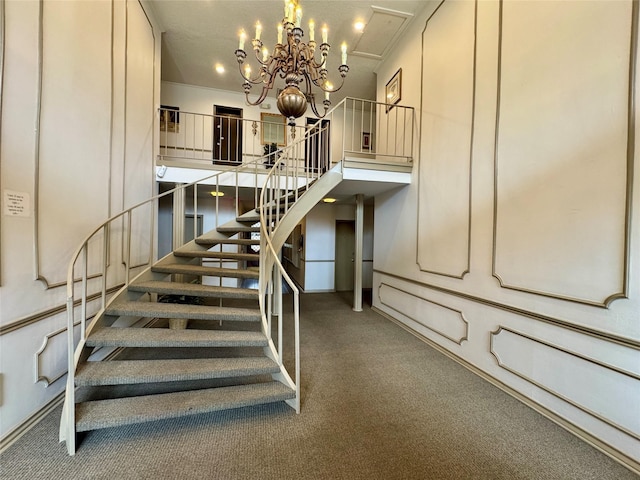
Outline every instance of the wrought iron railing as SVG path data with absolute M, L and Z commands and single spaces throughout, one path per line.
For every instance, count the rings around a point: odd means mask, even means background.
M 284 118 L 274 114 L 267 117 L 275 121 L 260 121 L 220 115 L 209 115 L 161 108 L 160 155 L 160 160 L 192 159 L 212 162 L 217 165 L 236 165 L 250 162 L 266 154 L 265 144 L 275 143 L 280 150 L 294 144 L 305 137 L 307 130 L 320 127 L 326 132 L 316 140 L 324 143 L 324 153 L 334 164 L 346 157 L 381 163 L 410 163 L 413 157 L 415 121 L 414 108 L 348 97 L 338 103 L 317 125 L 293 126 L 285 125 Z M 296 161 L 310 163 L 309 156 L 318 156 L 319 145 L 313 137 L 307 137 L 307 148 L 301 151 Z
M 267 114 L 264 121 L 254 120 L 225 115 L 210 115 L 176 110 L 168 108 L 160 108 L 160 133 L 159 137 L 160 147 L 159 152 L 160 160 L 170 160 L 191 159 L 212 162 L 217 165 L 235 166 L 244 163 L 248 163 L 269 153 L 265 151 L 265 145 L 276 144 L 278 149 L 285 147 L 302 138 L 305 134 L 305 127 L 292 127 L 285 125 L 283 117 Z

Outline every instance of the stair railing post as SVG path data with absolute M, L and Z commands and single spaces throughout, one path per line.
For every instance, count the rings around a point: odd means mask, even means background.
M 283 311 L 282 300 L 282 275 L 277 267 L 273 269 L 274 277 L 275 295 L 274 310 L 274 314 L 278 316 L 278 346 L 279 364 L 282 365 L 283 361 L 283 326 L 282 315 Z
M 107 279 L 107 269 L 109 254 L 109 244 L 110 224 L 106 223 L 103 229 L 103 251 L 102 268 L 101 291 L 101 308 L 105 309 L 106 301 Z
M 296 289 L 294 292 L 294 327 L 295 361 L 295 375 L 296 397 L 296 401 L 295 405 L 296 413 L 300 413 L 300 387 L 301 383 L 300 378 L 300 339 L 299 316 L 299 293 Z
M 132 210 L 127 211 L 127 232 L 125 242 L 125 284 L 129 284 L 130 275 L 131 253 L 131 241 L 132 231 L 131 233 L 132 225 Z
M 235 216 L 236 218 L 240 216 L 239 209 L 239 169 L 235 169 Z
M 87 282 L 88 260 L 88 243 L 86 243 L 82 250 L 82 279 L 81 302 L 81 339 L 84 341 L 86 338 L 86 328 L 87 306 Z
M 197 201 L 198 195 L 197 196 L 198 190 L 198 183 L 194 183 L 193 188 L 193 209 L 194 213 L 193 232 L 193 239 L 196 239 L 198 236 L 198 221 L 197 223 L 198 217 L 198 199 Z
M 64 423 L 60 430 L 60 440 L 66 441 L 67 450 L 69 455 L 75 454 L 75 366 L 74 357 L 75 349 L 74 326 L 74 306 L 73 283 L 71 286 L 71 293 L 67 299 L 67 340 L 68 344 L 67 353 L 68 360 L 67 365 L 67 385 L 65 394 Z

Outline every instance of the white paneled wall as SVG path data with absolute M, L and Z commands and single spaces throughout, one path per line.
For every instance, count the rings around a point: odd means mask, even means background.
M 54 401 L 63 390 L 66 367 L 66 268 L 73 251 L 95 227 L 122 208 L 152 195 L 155 188 L 153 172 L 156 110 L 159 106 L 159 33 L 137 0 L 110 0 L 98 2 L 73 1 L 65 2 L 29 1 L 3 2 L 3 60 L 0 185 L 3 201 L 7 192 L 18 192 L 27 206 L 22 216 L 8 215 L 4 211 L 0 217 L 0 396 L 0 448 L 5 446 Z M 109 267 L 115 274 L 122 269 L 120 251 L 122 245 L 111 245 Z M 150 251 L 136 251 L 137 255 L 148 258 Z M 95 301 L 89 304 L 89 312 L 98 308 Z
M 373 296 L 374 307 L 420 334 L 425 340 L 635 470 L 640 470 L 640 205 L 640 168 L 635 127 L 637 84 L 629 85 L 637 70 L 638 8 L 632 1 L 565 2 L 445 0 L 428 6 L 378 72 L 378 99 L 383 98 L 385 84 L 400 67 L 403 71 L 403 102 L 418 109 L 415 180 L 409 189 L 376 197 Z

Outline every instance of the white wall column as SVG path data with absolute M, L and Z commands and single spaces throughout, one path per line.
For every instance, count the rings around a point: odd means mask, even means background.
M 355 224 L 355 247 L 354 270 L 354 299 L 353 310 L 357 312 L 362 312 L 362 273 L 363 251 L 364 227 L 364 194 L 356 194 L 356 201 Z

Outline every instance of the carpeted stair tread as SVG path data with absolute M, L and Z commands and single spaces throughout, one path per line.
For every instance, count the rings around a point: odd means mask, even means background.
M 208 330 L 187 329 L 175 330 L 164 328 L 120 328 L 106 327 L 90 334 L 86 341 L 88 347 L 141 347 L 145 348 L 168 347 L 262 347 L 268 345 L 267 337 L 261 332 L 247 331 Z
M 260 239 L 233 239 L 229 238 L 225 239 L 221 239 L 217 237 L 207 237 L 206 234 L 195 239 L 195 243 L 199 245 L 207 246 L 211 246 L 220 244 L 239 245 L 260 245 Z
M 218 251 L 186 250 L 177 250 L 173 252 L 174 256 L 179 257 L 202 258 L 225 259 L 231 260 L 254 261 L 259 261 L 259 254 L 252 253 L 222 252 Z
M 223 233 L 229 233 L 250 232 L 260 232 L 260 226 L 242 225 L 235 225 L 227 226 L 223 225 L 216 228 L 217 231 Z
M 244 214 L 239 217 L 235 219 L 239 222 L 248 222 L 255 223 L 260 222 L 260 217 L 259 213 L 255 211 L 251 211 Z
M 119 301 L 110 305 L 106 310 L 106 315 L 151 318 L 175 318 L 199 320 L 255 321 L 260 321 L 261 317 L 259 309 L 236 308 L 202 305 L 149 302 L 127 301 Z
M 75 378 L 76 386 L 125 385 L 144 383 L 183 381 L 223 378 L 276 373 L 280 370 L 276 362 L 266 357 L 241 357 L 239 358 L 207 358 L 185 359 L 132 360 L 116 361 L 86 362 L 79 365 Z
M 79 432 L 184 416 L 282 401 L 295 398 L 295 391 L 281 383 L 276 381 L 263 383 L 190 391 L 114 399 L 87 402 L 76 405 L 76 428 Z
M 259 279 L 259 273 L 255 271 L 242 269 L 236 269 L 213 267 L 185 264 L 166 264 L 153 266 L 151 270 L 156 273 L 179 274 L 202 276 L 230 277 L 237 278 L 244 278 Z
M 202 297 L 229 298 L 253 299 L 257 300 L 259 297 L 258 290 L 254 289 L 216 286 L 188 283 L 157 281 L 146 281 L 132 284 L 127 288 L 131 291 L 139 292 Z

